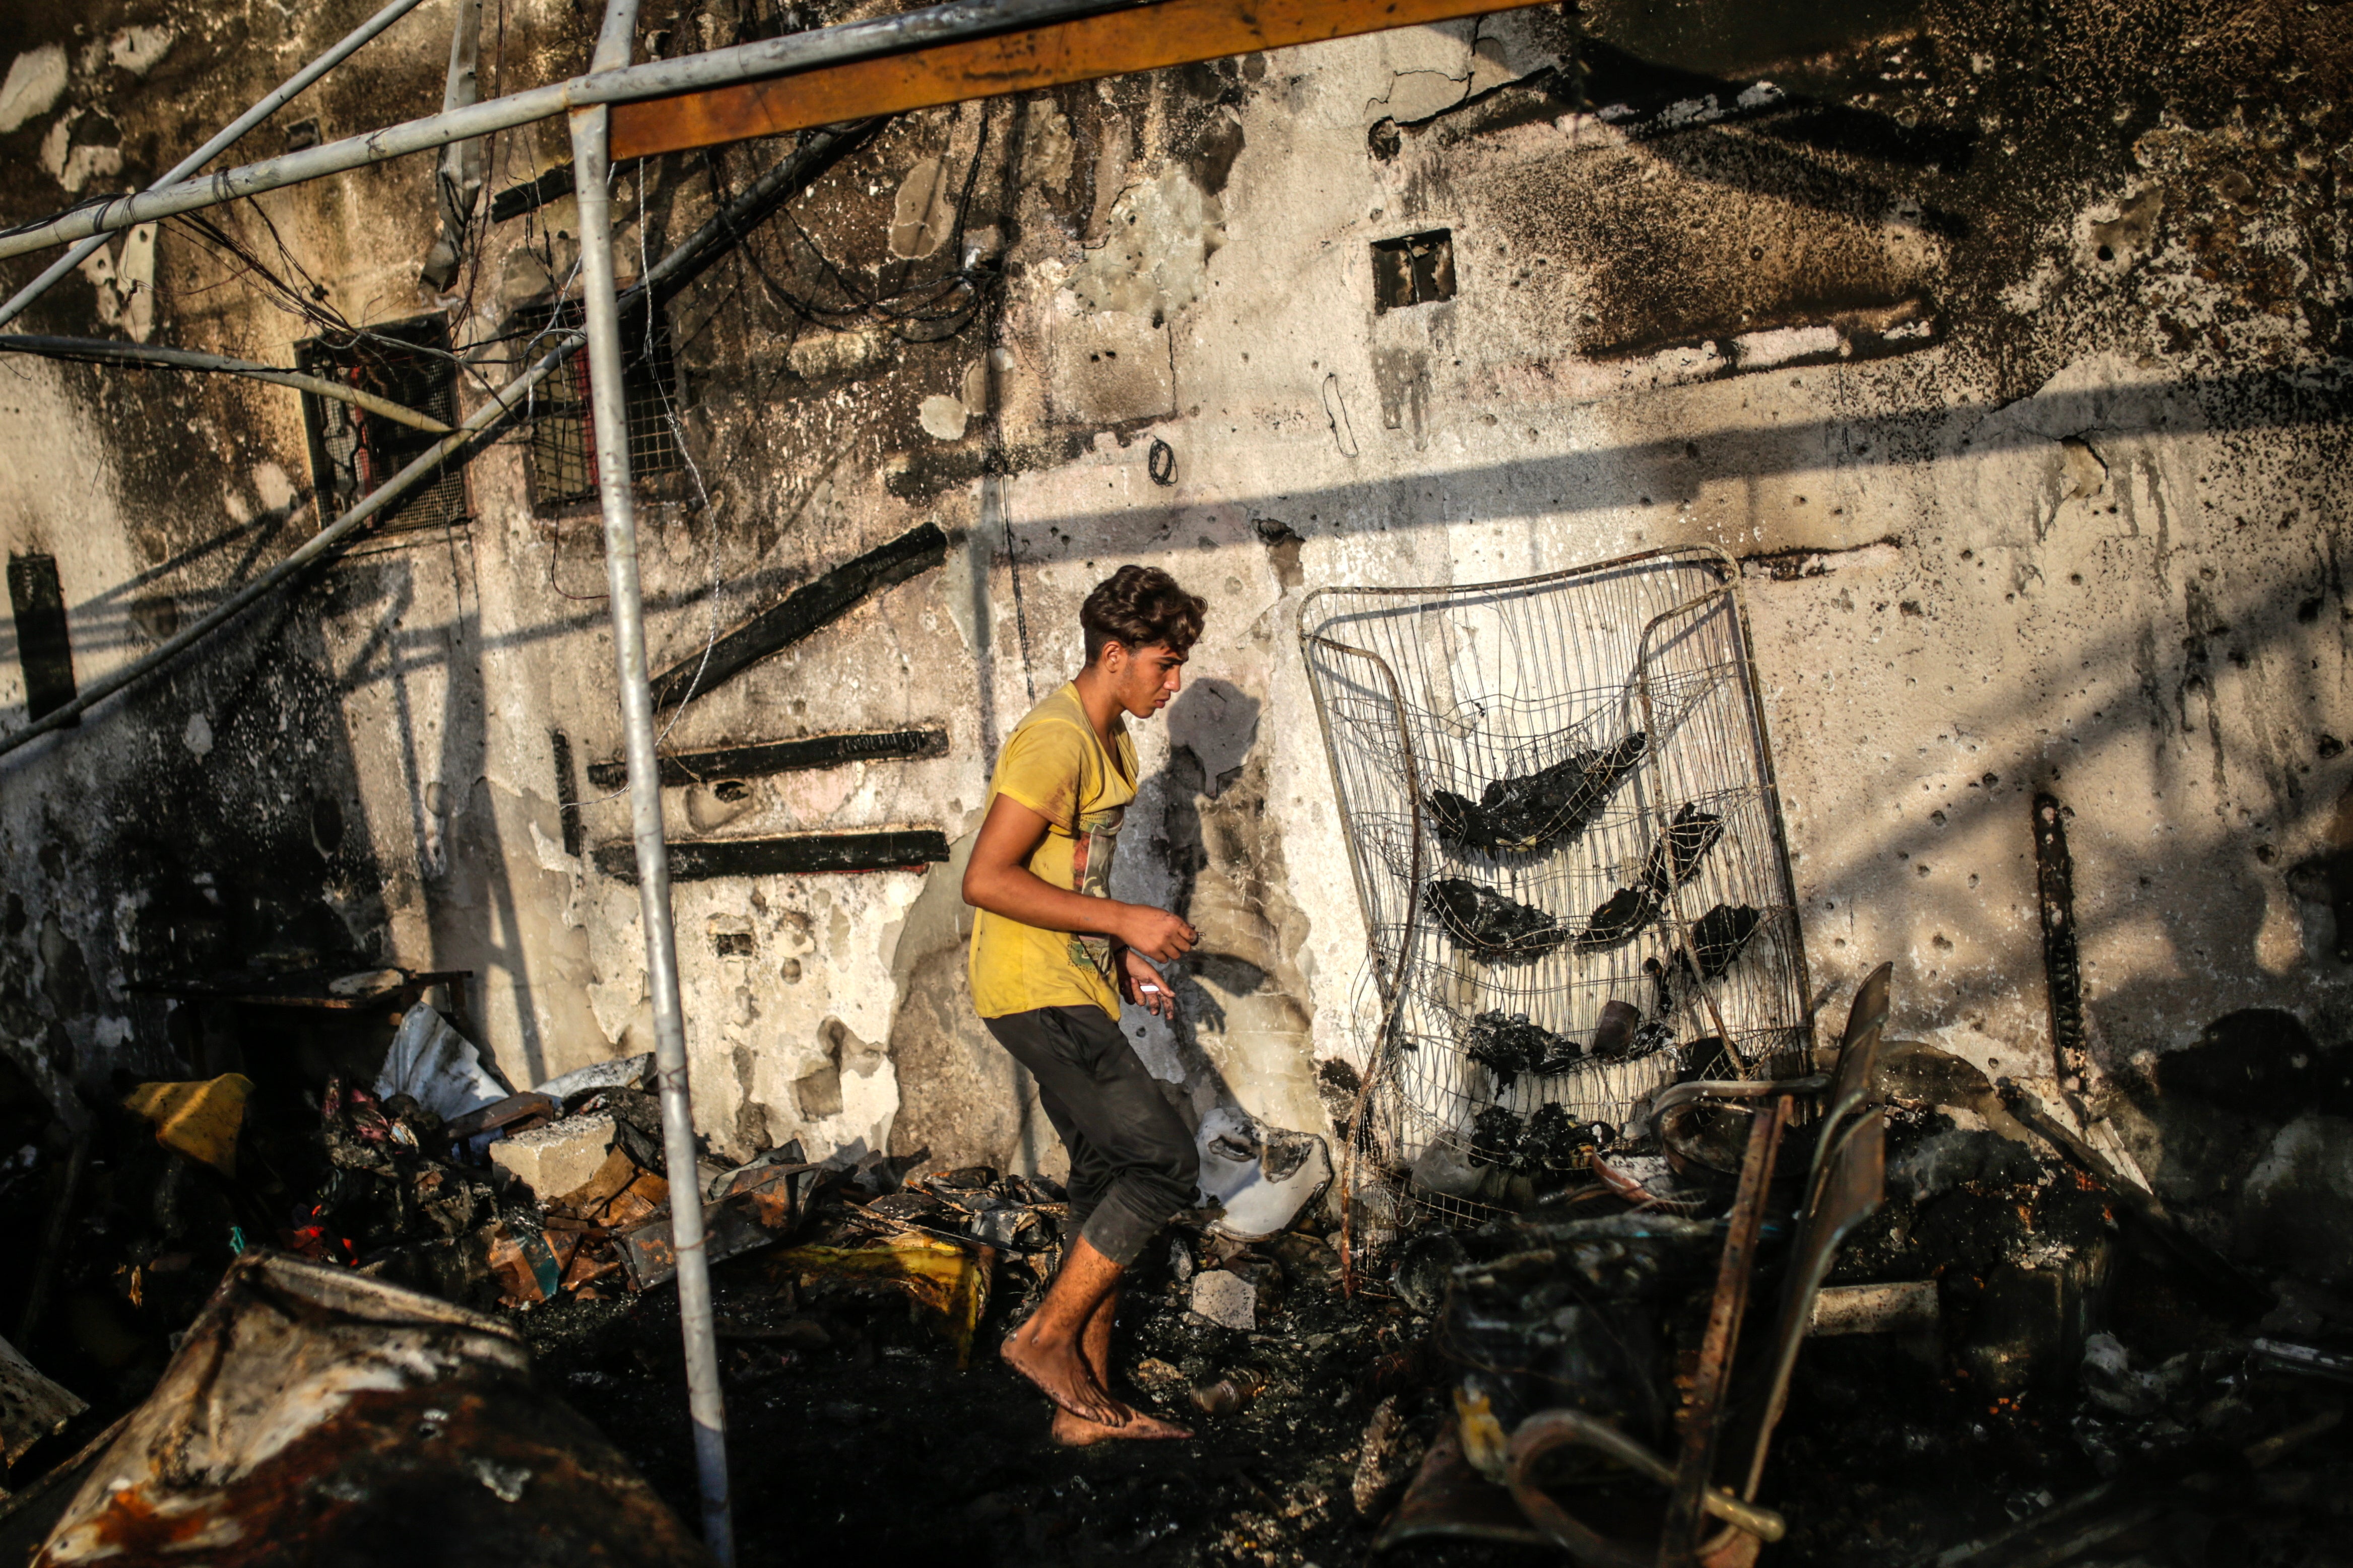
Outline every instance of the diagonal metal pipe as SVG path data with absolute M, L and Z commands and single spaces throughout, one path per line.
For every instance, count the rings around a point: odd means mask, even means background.
M 1150 0 L 951 0 L 950 4 L 828 27 L 678 58 L 599 71 L 199 178 L 164 185 L 138 195 L 95 202 L 0 233 L 0 258 L 121 229 L 509 129 L 589 106 L 646 100 L 893 54 L 1148 4 Z
M 232 374 L 290 387 L 351 405 L 403 425 L 438 436 L 449 434 L 452 426 L 420 412 L 357 387 L 309 374 L 201 352 L 114 340 L 0 333 L 0 353 L 23 353 L 68 362 L 136 368 L 165 368 Z
M 322 55 L 310 62 L 155 182 L 150 191 L 163 190 L 187 178 L 270 116 L 278 109 L 421 4 L 423 0 L 393 0 Z M 79 243 L 0 306 L 0 325 L 13 320 L 63 277 L 79 265 L 106 243 L 102 231 Z
M 631 478 L 618 295 L 612 245 L 608 106 L 599 105 L 575 112 L 571 120 L 596 468 L 604 524 L 609 597 L 656 1054 L 681 1331 L 706 1545 L 723 1568 L 733 1568 L 734 1553 L 723 1398 L 720 1381 L 686 1048 L 644 623 Z M 638 0 L 610 0 L 591 69 L 610 73 L 627 66 Z
M 23 729 L 0 737 L 0 755 L 76 721 L 88 708 L 168 665 L 244 608 L 349 538 L 357 527 L 426 479 L 440 454 L 459 455 L 465 440 L 485 435 L 500 421 L 511 416 L 540 380 L 575 353 L 586 339 L 576 332 L 562 338 L 549 352 L 496 395 L 496 401 L 461 426 L 454 437 L 391 478 L 358 504 L 368 511 L 347 514 L 327 531 L 333 542 L 322 547 L 315 539 L 249 584 L 230 601 L 143 657 L 86 688 L 74 700 Z M 711 266 L 763 218 L 868 137 L 884 121 L 880 119 L 805 136 L 798 147 L 650 268 L 621 299 L 625 310 L 643 296 L 666 301 Z M 144 346 L 109 343 L 111 349 L 129 352 Z
M 546 375 L 562 364 L 583 342 L 578 334 L 569 334 L 528 369 L 509 383 L 457 428 L 266 572 L 149 654 L 89 684 L 72 700 L 33 722 L 0 739 L 0 755 L 73 722 L 91 706 L 169 663 L 282 583 L 331 552 L 404 494 L 433 475 L 442 463 L 509 415 Z

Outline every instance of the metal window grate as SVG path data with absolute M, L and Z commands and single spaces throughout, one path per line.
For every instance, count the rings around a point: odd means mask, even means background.
M 543 511 L 594 500 L 599 481 L 589 395 L 589 356 L 585 350 L 541 384 L 533 403 L 530 471 L 533 510 Z M 640 305 L 623 315 L 621 329 L 630 471 L 635 479 L 683 467 L 672 416 L 677 384 L 667 318 Z M 547 301 L 521 308 L 510 323 L 509 333 L 526 346 L 549 331 L 576 329 L 585 318 L 578 300 Z
M 1749 1075 L 1803 1072 L 1811 1048 L 1805 962 L 1762 716 L 1757 706 L 1733 564 L 1715 552 L 1678 549 L 1510 584 L 1430 589 L 1324 590 L 1303 605 L 1300 629 L 1333 767 L 1387 1023 L 1371 1068 L 1379 1086 L 1366 1120 L 1392 1168 L 1413 1166 L 1412 1195 L 1423 1207 L 1460 1219 L 1525 1202 L 1508 1178 L 1515 1151 L 1490 1145 L 1489 1131 L 1528 1127 L 1535 1111 L 1621 1127 L 1637 1104 L 1729 1039 Z M 1430 889 L 1442 879 L 1477 884 L 1580 932 L 1619 889 L 1639 887 L 1667 825 L 1687 805 L 1720 819 L 1721 832 L 1636 936 L 1588 949 L 1556 937 L 1504 955 L 1470 952 L 1435 910 Z M 1469 848 L 1440 816 L 1440 792 L 1476 804 L 1488 787 L 1626 741 L 1645 736 L 1639 758 L 1583 826 L 1520 849 Z M 1549 1033 L 1587 1046 L 1612 1001 L 1634 1006 L 1672 1043 L 1617 1060 L 1585 1055 L 1550 1074 L 1523 1069 L 1509 1080 L 1474 1056 L 1481 1016 L 1522 1016 Z M 1756 926 L 1734 962 L 1699 984 L 1679 979 L 1710 910 L 1754 910 Z M 1678 979 L 1662 994 L 1659 971 Z
M 347 342 L 320 337 L 296 345 L 297 366 L 306 373 L 349 384 L 455 426 L 459 422 L 456 372 L 447 317 L 438 314 L 369 328 L 370 336 Z M 323 528 L 438 442 L 434 435 L 382 417 L 343 402 L 304 394 L 301 402 Z M 470 511 L 463 468 L 447 467 L 380 514 L 375 526 L 385 531 L 443 526 L 465 521 Z

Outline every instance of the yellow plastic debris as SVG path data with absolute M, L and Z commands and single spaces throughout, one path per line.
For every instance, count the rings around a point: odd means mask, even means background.
M 959 1369 L 968 1368 L 974 1336 L 988 1299 L 995 1256 L 993 1248 L 968 1249 L 952 1243 L 912 1234 L 896 1236 L 849 1249 L 815 1245 L 786 1249 L 776 1255 L 771 1268 L 797 1275 L 866 1281 L 902 1291 L 936 1316 L 955 1352 Z
M 245 1106 L 254 1086 L 243 1074 L 228 1073 L 208 1081 L 155 1082 L 140 1085 L 122 1101 L 126 1109 L 154 1124 L 159 1144 L 234 1177 L 237 1141 Z

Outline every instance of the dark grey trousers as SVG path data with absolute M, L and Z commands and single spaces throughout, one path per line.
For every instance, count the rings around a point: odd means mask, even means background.
M 982 1020 L 992 1035 L 1037 1079 L 1041 1104 L 1069 1153 L 1071 1226 L 1113 1263 L 1128 1267 L 1173 1216 L 1196 1205 L 1199 1159 L 1193 1136 L 1144 1066 L 1114 1019 L 1091 1005 L 1039 1009 Z

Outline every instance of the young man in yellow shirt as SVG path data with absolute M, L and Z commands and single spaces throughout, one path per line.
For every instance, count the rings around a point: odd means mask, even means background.
M 1193 927 L 1170 911 L 1109 899 L 1112 858 L 1125 808 L 1136 794 L 1136 759 L 1123 717 L 1150 718 L 1175 696 L 1207 606 L 1161 570 L 1128 565 L 1092 590 L 1081 609 L 1088 663 L 1076 679 L 1042 701 L 1015 729 L 1000 753 L 986 816 L 961 888 L 976 910 L 968 959 L 972 989 L 984 1026 L 1036 1078 L 1043 1108 L 1070 1153 L 1070 1223 L 1076 1231 L 1044 1302 L 1002 1345 L 1002 1357 L 1055 1403 L 1054 1436 L 1073 1446 L 1115 1437 L 1168 1438 L 1190 1434 L 1128 1406 L 1110 1393 L 1109 1344 L 1122 1275 L 1165 1225 L 1197 1202 L 1198 1154 L 1191 1131 L 1158 1089 L 1118 1026 L 1122 997 L 1164 1017 L 1174 1017 L 1173 990 L 1155 964 L 1182 957 L 1198 940 Z

